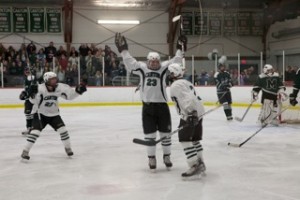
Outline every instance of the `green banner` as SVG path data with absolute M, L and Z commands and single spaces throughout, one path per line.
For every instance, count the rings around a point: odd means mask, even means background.
M 251 30 L 251 34 L 254 36 L 262 36 L 263 34 L 263 13 L 261 12 L 254 12 L 252 13 Z
M 28 9 L 26 8 L 13 8 L 13 32 L 20 33 L 27 33 L 28 31 Z
M 182 12 L 182 34 L 187 35 L 192 35 L 193 33 L 193 12 Z
M 45 30 L 45 21 L 44 8 L 29 8 L 30 29 L 30 32 L 35 33 L 43 33 Z
M 233 36 L 237 35 L 237 28 L 236 23 L 237 13 L 235 12 L 227 12 L 225 13 L 224 13 L 223 30 L 223 35 L 226 36 Z
M 209 35 L 221 35 L 222 33 L 222 26 L 223 16 L 223 12 L 221 11 L 217 11 L 219 12 L 210 12 L 209 15 Z
M 52 33 L 61 33 L 62 31 L 62 16 L 61 9 L 59 8 L 46 8 L 46 16 L 47 28 L 47 32 Z
M 251 17 L 250 12 L 239 12 L 237 17 L 238 27 L 238 35 L 241 36 L 249 36 L 250 34 L 250 29 Z
M 194 15 L 195 18 L 194 23 L 194 34 L 197 35 L 208 35 L 208 12 L 202 12 L 202 16 L 200 12 L 195 12 Z
M 12 31 L 11 24 L 11 8 L 0 8 L 0 32 L 10 32 Z

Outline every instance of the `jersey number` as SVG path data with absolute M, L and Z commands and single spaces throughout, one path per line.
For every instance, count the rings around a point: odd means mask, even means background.
M 147 79 L 147 86 L 156 86 L 157 84 L 157 80 L 155 79 Z

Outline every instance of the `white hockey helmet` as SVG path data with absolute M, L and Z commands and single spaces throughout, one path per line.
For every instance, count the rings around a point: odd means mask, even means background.
M 57 77 L 56 73 L 52 72 L 47 72 L 43 75 L 43 79 L 46 85 L 53 86 L 55 86 L 57 84 L 57 80 L 55 84 L 50 84 L 49 80 L 53 78 L 57 78 Z
M 150 60 L 156 60 L 160 61 L 160 55 L 156 52 L 149 52 L 147 56 L 147 59 Z
M 160 69 L 160 55 L 156 52 L 149 52 L 147 56 L 147 61 L 148 59 L 147 64 L 148 68 L 152 70 L 156 70 Z
M 263 69 L 263 73 L 268 75 L 272 75 L 273 73 L 273 66 L 269 64 L 265 64 L 267 65 L 264 65 Z
M 175 78 L 179 78 L 183 77 L 184 71 L 182 67 L 182 66 L 177 63 L 173 63 L 168 66 L 168 70 L 170 71 L 171 76 L 173 76 Z

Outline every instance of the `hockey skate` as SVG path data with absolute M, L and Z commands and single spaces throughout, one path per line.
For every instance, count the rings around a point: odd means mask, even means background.
M 65 150 L 68 156 L 73 156 L 74 154 L 71 148 L 65 148 Z
M 199 161 L 199 165 L 200 173 L 204 173 L 206 171 L 206 167 L 205 164 L 202 159 L 199 158 L 198 163 Z
M 21 155 L 22 158 L 26 160 L 29 160 L 30 159 L 29 152 L 25 150 L 24 149 Z
M 233 117 L 231 116 L 227 116 L 227 120 L 229 121 L 233 120 Z
M 164 155 L 163 158 L 164 163 L 168 171 L 169 169 L 170 171 L 170 169 L 173 165 L 170 159 L 170 155 Z
M 149 160 L 148 164 L 150 169 L 150 171 L 155 172 L 156 166 L 156 157 L 154 156 L 148 156 Z

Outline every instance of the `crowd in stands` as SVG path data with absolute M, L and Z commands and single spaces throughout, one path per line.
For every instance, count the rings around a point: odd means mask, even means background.
M 103 85 L 103 77 L 104 75 L 105 85 L 111 85 L 111 80 L 116 76 L 126 76 L 126 70 L 123 64 L 119 60 L 116 53 L 112 51 L 110 47 L 106 45 L 104 49 L 98 48 L 93 44 L 89 46 L 86 44 L 81 44 L 77 51 L 75 47 L 71 47 L 69 54 L 63 46 L 61 46 L 57 49 L 51 41 L 47 47 L 38 49 L 34 43 L 30 42 L 28 45 L 22 44 L 18 50 L 11 46 L 6 47 L 0 43 L 0 61 L 3 65 L 4 81 L 6 85 L 16 77 L 23 78 L 25 68 L 30 67 L 31 71 L 35 75 L 38 80 L 42 80 L 42 76 L 45 72 L 52 71 L 56 73 L 60 82 L 66 83 L 72 86 L 78 84 L 78 79 L 79 69 L 81 78 L 88 80 L 88 85 L 95 85 L 99 86 Z M 103 76 L 103 58 L 105 66 Z M 18 83 L 10 83 L 13 85 L 18 85 Z
M 109 46 L 105 45 L 104 49 L 93 44 L 81 44 L 77 51 L 75 47 L 71 47 L 69 54 L 63 46 L 55 47 L 53 42 L 50 42 L 47 47 L 38 49 L 34 43 L 30 42 L 28 45 L 22 44 L 18 50 L 11 46 L 6 47 L 0 42 L 0 61 L 3 65 L 4 80 L 4 84 L 8 86 L 23 85 L 23 77 L 25 68 L 29 67 L 38 80 L 42 81 L 42 77 L 45 72 L 54 71 L 57 75 L 60 82 L 69 84 L 71 86 L 78 84 L 78 73 L 82 79 L 88 80 L 88 85 L 100 86 L 105 85 L 111 85 L 115 77 L 125 77 L 127 74 L 125 67 L 119 59 L 117 55 Z M 257 67 L 250 66 L 239 73 L 237 68 L 227 69 L 231 76 L 234 85 L 253 85 L 259 75 Z M 198 74 L 196 70 L 194 72 L 194 85 L 215 85 L 214 75 L 215 71 L 208 71 L 203 70 Z M 285 76 L 285 81 L 292 81 L 297 71 L 298 67 L 287 66 L 284 76 Z M 185 78 L 192 82 L 192 75 L 186 75 Z M 105 66 L 103 75 L 103 59 Z M 103 78 L 105 82 L 103 84 Z

